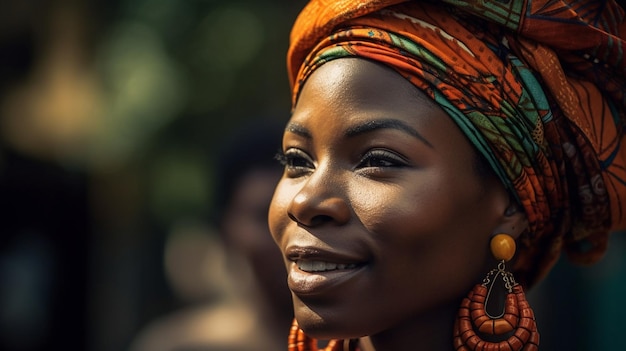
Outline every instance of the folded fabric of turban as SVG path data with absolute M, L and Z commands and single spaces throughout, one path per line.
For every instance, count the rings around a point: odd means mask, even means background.
M 338 0 L 313 0 L 301 12 L 292 30 L 287 65 L 295 105 L 300 90 L 309 75 L 325 62 L 342 57 L 360 57 L 388 65 L 426 93 L 447 112 L 490 165 L 526 213 L 530 228 L 523 236 L 514 269 L 517 279 L 530 286 L 546 274 L 564 250 L 575 262 L 590 263 L 600 258 L 606 249 L 609 233 L 626 228 L 626 115 L 626 22 L 623 8 L 613 1 L 583 0 L 464 1 Z

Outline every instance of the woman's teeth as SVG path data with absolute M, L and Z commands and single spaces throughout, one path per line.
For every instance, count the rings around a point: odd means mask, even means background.
M 306 261 L 299 260 L 297 263 L 298 268 L 303 271 L 308 272 L 319 272 L 335 270 L 351 269 L 356 268 L 357 264 L 341 264 L 319 261 Z

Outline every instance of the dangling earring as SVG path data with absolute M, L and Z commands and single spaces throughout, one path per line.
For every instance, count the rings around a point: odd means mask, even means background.
M 539 337 L 533 311 L 526 299 L 522 287 L 515 281 L 511 272 L 506 271 L 505 263 L 512 259 L 515 253 L 515 240 L 507 234 L 498 234 L 493 237 L 490 244 L 492 253 L 496 259 L 500 261 L 497 268 L 490 271 L 481 284 L 477 284 L 463 301 L 457 315 L 454 327 L 454 350 L 459 351 L 483 350 L 528 351 L 538 351 Z M 507 291 L 505 305 L 500 314 L 494 316 L 488 313 L 486 308 L 490 298 L 493 298 L 492 291 L 497 281 L 501 282 Z M 488 336 L 494 336 L 502 341 L 484 341 Z

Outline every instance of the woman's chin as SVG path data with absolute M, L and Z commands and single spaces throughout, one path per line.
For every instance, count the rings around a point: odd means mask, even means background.
M 323 317 L 305 306 L 295 307 L 295 316 L 299 326 L 303 330 L 307 336 L 320 340 L 343 339 L 349 339 L 361 337 L 363 335 L 355 330 L 353 325 L 340 321 L 341 318 Z

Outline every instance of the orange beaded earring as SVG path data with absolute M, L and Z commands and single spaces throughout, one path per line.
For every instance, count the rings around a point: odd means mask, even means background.
M 492 239 L 490 245 L 492 254 L 499 262 L 498 267 L 490 271 L 481 284 L 477 284 L 463 301 L 457 315 L 454 328 L 454 347 L 456 351 L 487 350 L 524 351 L 538 351 L 539 337 L 533 312 L 526 299 L 522 288 L 514 279 L 512 273 L 505 270 L 505 263 L 513 258 L 516 248 L 514 239 L 506 234 L 496 234 Z M 488 313 L 494 309 L 486 306 L 494 303 L 493 291 L 497 281 L 503 283 L 502 287 L 506 290 L 506 297 L 503 302 L 504 307 L 495 313 Z

